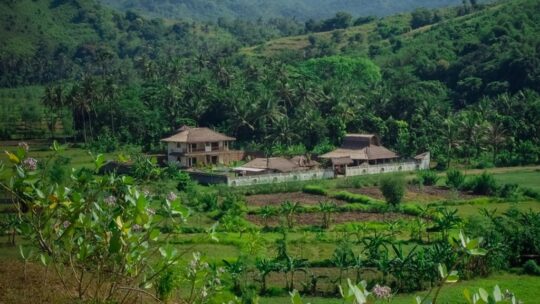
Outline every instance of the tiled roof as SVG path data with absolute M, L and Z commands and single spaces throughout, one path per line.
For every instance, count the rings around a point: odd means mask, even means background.
M 273 170 L 281 172 L 288 172 L 296 170 L 299 167 L 291 161 L 284 158 L 278 157 L 273 157 L 269 158 L 257 158 L 241 166 L 244 168 L 253 168 L 258 169 Z
M 343 146 L 331 152 L 322 155 L 319 157 L 328 159 L 343 158 L 348 157 L 353 160 L 370 160 L 387 159 L 398 158 L 398 155 L 394 152 L 380 145 L 378 139 L 375 135 L 367 134 L 347 134 L 344 139 Z
M 232 141 L 236 140 L 236 139 L 214 131 L 208 128 L 197 128 L 183 127 L 179 130 L 180 132 L 174 135 L 161 140 L 164 142 L 169 142 L 192 143 L 207 142 L 228 141 Z

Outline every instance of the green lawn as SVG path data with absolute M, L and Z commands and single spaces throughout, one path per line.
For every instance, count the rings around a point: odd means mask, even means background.
M 498 284 L 503 292 L 507 289 L 516 294 L 517 298 L 525 303 L 538 303 L 538 298 L 540 290 L 540 277 L 523 275 L 509 274 L 494 274 L 488 278 L 484 278 L 473 280 L 460 282 L 453 285 L 447 285 L 442 289 L 438 303 L 441 304 L 456 304 L 467 303 L 463 296 L 463 290 L 467 288 L 471 291 L 476 291 L 481 287 L 491 292 L 494 286 Z M 335 298 L 314 298 L 306 297 L 303 303 L 320 304 L 341 304 L 342 300 Z M 425 295 L 426 292 L 406 295 L 399 295 L 390 303 L 395 304 L 409 304 L 413 303 L 415 297 L 419 295 Z M 261 299 L 260 304 L 290 303 L 290 299 L 286 297 L 267 297 Z
M 463 217 L 467 217 L 473 215 L 478 215 L 481 208 L 490 210 L 494 210 L 496 209 L 498 213 L 502 213 L 506 211 L 511 208 L 515 208 L 521 211 L 527 211 L 532 210 L 536 212 L 540 212 L 540 202 L 534 201 L 529 201 L 525 202 L 517 202 L 499 203 L 495 203 L 483 205 L 471 205 L 449 206 L 450 210 L 454 208 L 458 210 L 458 215 Z
M 496 174 L 494 174 L 495 179 L 501 184 L 517 184 L 523 187 L 527 187 L 540 192 L 540 169 L 534 171 L 516 172 L 511 172 Z

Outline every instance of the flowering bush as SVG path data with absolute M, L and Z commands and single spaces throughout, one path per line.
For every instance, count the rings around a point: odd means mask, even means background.
M 69 181 L 62 186 L 50 182 L 43 176 L 47 169 L 47 164 L 55 164 L 51 160 L 43 161 L 46 167 L 38 169 L 36 160 L 27 156 L 28 148 L 22 144 L 15 153 L 6 152 L 11 164 L 11 176 L 8 181 L 0 185 L 16 198 L 16 205 L 21 221 L 19 228 L 23 237 L 33 246 L 39 248 L 39 258 L 44 265 L 53 268 L 68 291 L 76 290 L 79 298 L 93 300 L 97 302 L 127 299 L 135 293 L 142 293 L 152 296 L 147 290 L 160 275 L 170 267 L 176 264 L 180 256 L 175 250 L 167 246 L 159 246 L 158 241 L 166 244 L 166 238 L 160 236 L 160 225 L 166 218 L 168 222 L 178 223 L 188 215 L 188 210 L 182 206 L 176 196 L 169 195 L 165 201 L 153 201 L 138 189 L 132 177 L 100 176 L 94 175 L 104 163 L 104 159 L 100 154 L 95 159 L 95 173 L 86 169 L 73 170 Z M 62 149 L 55 142 L 53 146 L 54 158 L 60 154 Z

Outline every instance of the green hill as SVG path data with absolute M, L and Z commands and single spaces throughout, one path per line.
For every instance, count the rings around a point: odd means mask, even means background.
M 412 14 L 403 14 L 389 17 L 346 29 L 275 39 L 260 45 L 242 49 L 242 53 L 262 58 L 271 57 L 292 61 L 301 61 L 311 57 L 317 57 L 329 55 L 368 56 L 390 74 L 403 70 L 423 80 L 437 80 L 445 83 L 455 91 L 456 102 L 463 105 L 477 100 L 484 95 L 491 96 L 508 91 L 513 92 L 527 88 L 538 90 L 540 86 L 540 56 L 538 49 L 540 42 L 540 24 L 535 20 L 540 20 L 540 2 L 527 0 L 503 2 L 471 10 L 466 14 L 460 15 L 456 8 L 431 12 L 433 16 L 438 15 L 438 19 L 431 18 L 430 23 L 413 29 Z
M 196 54 L 201 50 L 207 53 L 220 52 L 225 48 L 234 51 L 238 42 L 226 31 L 210 25 L 187 23 L 178 21 L 165 24 L 161 19 L 146 19 L 133 12 L 119 13 L 92 0 L 20 0 L 20 1 L 0 1 L 0 36 L 2 40 L 0 47 L 0 87 L 11 87 L 19 85 L 47 83 L 58 80 L 76 77 L 86 73 L 95 74 L 104 69 L 112 70 L 121 66 L 124 72 L 129 72 L 129 67 L 133 65 L 135 58 L 155 58 L 168 52 L 181 56 L 188 56 Z
M 379 0 L 375 1 L 365 0 L 246 0 L 168 0 L 164 1 L 142 0 L 104 0 L 104 2 L 120 9 L 134 9 L 151 16 L 177 19 L 178 18 L 195 20 L 216 21 L 220 18 L 235 18 L 255 20 L 261 18 L 294 18 L 300 20 L 328 18 L 339 11 L 345 11 L 351 14 L 365 16 L 369 15 L 384 16 L 412 10 L 419 7 L 434 8 L 460 4 L 461 0 Z

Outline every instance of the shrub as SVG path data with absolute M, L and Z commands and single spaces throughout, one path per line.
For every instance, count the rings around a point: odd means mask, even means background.
M 177 186 L 177 190 L 182 192 L 188 189 L 192 184 L 191 178 L 190 178 L 189 174 L 186 173 L 181 171 L 178 171 L 175 178 L 178 182 Z
M 418 216 L 423 213 L 419 206 L 412 204 L 405 204 L 400 207 L 402 213 L 415 216 Z
M 527 274 L 536 275 L 540 276 L 540 266 L 538 266 L 534 260 L 529 260 L 523 264 L 523 271 Z
M 523 188 L 523 194 L 528 197 L 538 200 L 540 200 L 540 192 L 538 191 L 536 191 L 530 188 Z
M 108 153 L 116 151 L 119 147 L 119 143 L 116 137 L 112 136 L 111 131 L 110 133 L 109 129 L 105 128 L 97 138 L 92 141 L 89 145 L 89 148 L 94 151 L 101 153 Z
M 380 189 L 388 204 L 395 206 L 400 203 L 405 193 L 405 184 L 403 178 L 395 176 L 393 177 L 388 177 L 381 179 L 380 185 Z
M 479 158 L 473 166 L 477 169 L 483 169 L 494 168 L 495 166 L 492 161 L 484 157 L 480 158 L 480 160 Z
M 343 200 L 350 203 L 362 203 L 367 204 L 371 203 L 372 199 L 369 197 L 364 195 L 352 193 L 347 191 L 339 191 L 331 196 L 337 199 Z
M 74 286 L 78 292 L 78 298 L 94 303 L 113 302 L 125 296 L 125 291 L 118 287 L 123 285 L 130 290 L 148 282 L 153 283 L 156 277 L 147 280 L 140 277 L 141 273 L 152 273 L 156 268 L 165 271 L 180 259 L 177 253 L 162 245 L 158 240 L 160 233 L 159 229 L 165 223 L 179 227 L 188 214 L 188 209 L 182 205 L 179 199 L 155 201 L 136 186 L 132 178 L 112 175 L 106 176 L 95 175 L 105 163 L 104 155 L 98 155 L 94 160 L 94 170 L 86 169 L 72 170 L 70 177 L 65 183 L 64 187 L 58 187 L 39 177 L 46 173 L 31 165 L 24 149 L 20 149 L 16 154 L 8 153 L 14 174 L 9 185 L 2 184 L 3 188 L 24 198 L 17 202 L 20 211 L 17 216 L 21 219 L 18 229 L 29 246 L 40 250 L 40 261 L 46 266 L 57 270 L 55 273 L 62 282 L 75 278 L 87 278 L 75 280 L 74 285 L 63 285 L 68 293 Z M 52 148 L 54 154 L 44 163 L 52 163 L 57 153 L 61 153 L 62 148 L 55 142 Z M 87 286 L 96 286 L 95 292 L 90 292 Z M 156 252 L 161 252 L 160 258 L 155 260 Z M 24 209 L 40 211 L 29 212 Z
M 523 265 L 523 269 L 526 274 L 535 275 L 540 276 L 540 266 L 533 260 L 529 260 Z
M 215 194 L 211 193 L 203 193 L 200 197 L 198 201 L 200 209 L 205 212 L 216 210 L 218 206 L 218 198 Z
M 518 195 L 518 185 L 516 184 L 505 184 L 499 189 L 498 194 L 499 196 L 505 198 L 516 198 Z
M 422 170 L 418 172 L 418 179 L 420 184 L 424 185 L 431 186 L 436 184 L 440 178 L 435 171 L 427 170 Z
M 301 190 L 305 193 L 309 193 L 310 194 L 326 196 L 328 193 L 329 192 L 325 189 L 319 186 L 315 185 L 307 185 Z
M 446 176 L 447 176 L 446 185 L 454 189 L 460 189 L 463 185 L 465 182 L 466 178 L 464 174 L 460 171 L 455 169 L 452 169 L 447 171 Z
M 493 176 L 485 172 L 480 175 L 473 178 L 468 184 L 466 188 L 471 191 L 475 194 L 484 195 L 491 195 L 497 192 L 498 187 L 496 181 Z

